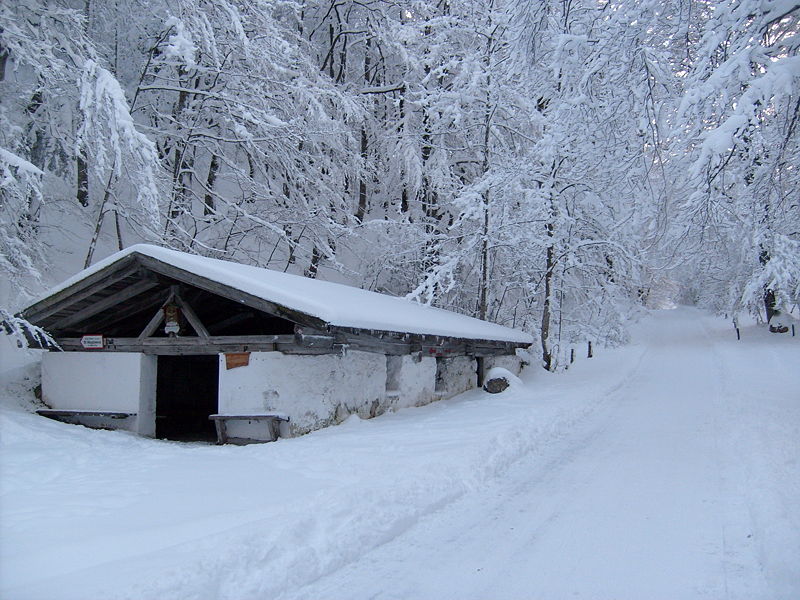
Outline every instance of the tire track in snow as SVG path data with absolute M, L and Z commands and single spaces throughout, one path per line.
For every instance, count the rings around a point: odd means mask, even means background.
M 708 335 L 720 392 L 718 397 L 719 413 L 723 419 L 718 426 L 720 456 L 736 456 L 739 460 L 722 462 L 720 466 L 720 478 L 725 504 L 723 565 L 728 579 L 727 598 L 749 600 L 756 598 L 794 600 L 800 590 L 789 582 L 800 574 L 797 564 L 790 566 L 785 554 L 796 556 L 800 546 L 797 533 L 797 520 L 787 518 L 796 509 L 797 494 L 791 499 L 791 487 L 775 483 L 797 481 L 800 469 L 789 467 L 789 474 L 782 471 L 782 459 L 792 455 L 792 446 L 782 448 L 786 441 L 794 439 L 794 461 L 800 448 L 796 436 L 776 427 L 777 423 L 790 422 L 799 415 L 783 410 L 788 405 L 780 399 L 793 393 L 773 384 L 787 379 L 781 376 L 792 359 L 787 360 L 787 339 L 767 333 L 764 327 L 746 329 L 741 341 L 726 344 L 722 331 L 713 331 L 713 323 L 707 319 L 702 323 Z M 786 535 L 785 531 L 795 531 L 794 535 Z M 784 546 L 785 552 L 775 551 Z
M 425 513 L 382 544 L 367 548 L 352 560 L 310 581 L 300 589 L 288 591 L 279 596 L 278 600 L 296 600 L 321 598 L 342 598 L 340 591 L 347 587 L 343 582 L 342 573 L 355 577 L 364 563 L 371 564 L 372 578 L 381 582 L 383 591 L 395 587 L 402 590 L 402 583 L 393 579 L 396 566 L 385 555 L 382 562 L 373 558 L 374 554 L 392 553 L 394 544 L 408 545 L 424 554 L 430 552 L 429 548 L 421 547 L 415 537 L 427 538 L 431 531 L 446 530 L 462 533 L 444 540 L 444 547 L 460 547 L 467 543 L 474 531 L 482 528 L 487 521 L 499 521 L 510 503 L 521 501 L 527 505 L 526 492 L 533 487 L 541 487 L 558 479 L 566 466 L 584 454 L 606 433 L 620 407 L 619 403 L 610 402 L 637 378 L 650 351 L 650 346 L 642 346 L 634 362 L 617 381 L 605 387 L 594 400 L 581 404 L 580 409 L 554 425 L 545 436 L 531 437 L 526 448 L 480 488 L 457 496 L 434 511 Z M 539 537 L 561 517 L 561 501 L 543 498 L 542 509 L 535 528 L 526 534 L 516 545 L 520 549 Z M 414 597 L 418 590 L 411 589 L 395 594 L 381 593 L 370 598 L 403 598 Z M 445 590 L 438 590 L 434 597 L 441 598 L 449 597 L 460 598 L 459 593 L 448 597 Z M 469 512 L 473 518 L 470 522 L 463 519 L 463 511 Z M 523 506 L 518 506 L 520 513 L 527 509 Z M 605 413 L 599 419 L 598 413 Z

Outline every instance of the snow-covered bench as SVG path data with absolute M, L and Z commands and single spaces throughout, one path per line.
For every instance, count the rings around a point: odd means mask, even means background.
M 216 427 L 218 444 L 233 443 L 243 444 L 244 443 L 275 441 L 279 436 L 279 427 L 281 422 L 289 422 L 289 417 L 285 415 L 277 413 L 260 413 L 256 414 L 213 414 L 209 416 L 210 420 L 214 421 Z M 229 435 L 228 427 L 231 421 L 242 421 L 250 423 L 265 424 L 265 437 L 233 436 Z

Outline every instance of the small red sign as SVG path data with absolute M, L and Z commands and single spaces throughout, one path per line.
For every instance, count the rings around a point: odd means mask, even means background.
M 81 346 L 85 349 L 103 349 L 105 346 L 105 340 L 103 335 L 83 335 L 80 342 Z
M 243 353 L 225 353 L 226 363 L 226 370 L 228 370 L 239 367 L 248 366 L 249 364 L 250 352 L 245 352 Z

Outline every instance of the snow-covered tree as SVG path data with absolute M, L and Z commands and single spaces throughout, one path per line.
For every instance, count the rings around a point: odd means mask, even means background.
M 5 302 L 11 308 L 35 293 L 41 284 L 42 271 L 48 266 L 48 244 L 58 237 L 56 230 L 66 233 L 68 228 L 58 224 L 68 215 L 89 220 L 83 209 L 98 210 L 97 225 L 98 229 L 107 206 L 142 225 L 144 230 L 158 220 L 158 163 L 153 144 L 133 126 L 127 102 L 115 77 L 98 63 L 94 46 L 85 33 L 85 14 L 61 3 L 26 0 L 0 6 L 0 89 L 3 101 L 0 110 L 0 166 L 2 177 L 0 206 L 3 222 L 1 268 L 10 289 L 4 290 Z M 81 178 L 85 186 L 92 182 L 103 201 L 90 203 L 89 188 L 81 189 Z
M 723 312 L 747 311 L 765 315 L 767 321 L 797 300 L 800 281 L 800 208 L 796 194 L 800 166 L 797 123 L 800 112 L 800 7 L 795 3 L 746 1 L 727 4 L 694 2 L 699 21 L 694 42 L 687 49 L 691 65 L 684 75 L 684 93 L 676 118 L 686 142 L 685 153 L 691 164 L 692 192 L 681 210 L 695 259 L 692 273 L 698 283 L 694 292 L 699 301 Z

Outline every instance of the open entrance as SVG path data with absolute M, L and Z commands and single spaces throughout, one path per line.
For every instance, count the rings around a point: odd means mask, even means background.
M 215 424 L 208 419 L 209 415 L 217 413 L 219 376 L 217 355 L 166 356 L 162 355 L 158 357 L 156 401 L 156 438 L 184 441 L 216 441 Z
M 476 363 L 477 387 L 482 387 L 484 383 L 485 373 L 485 357 L 475 357 Z

